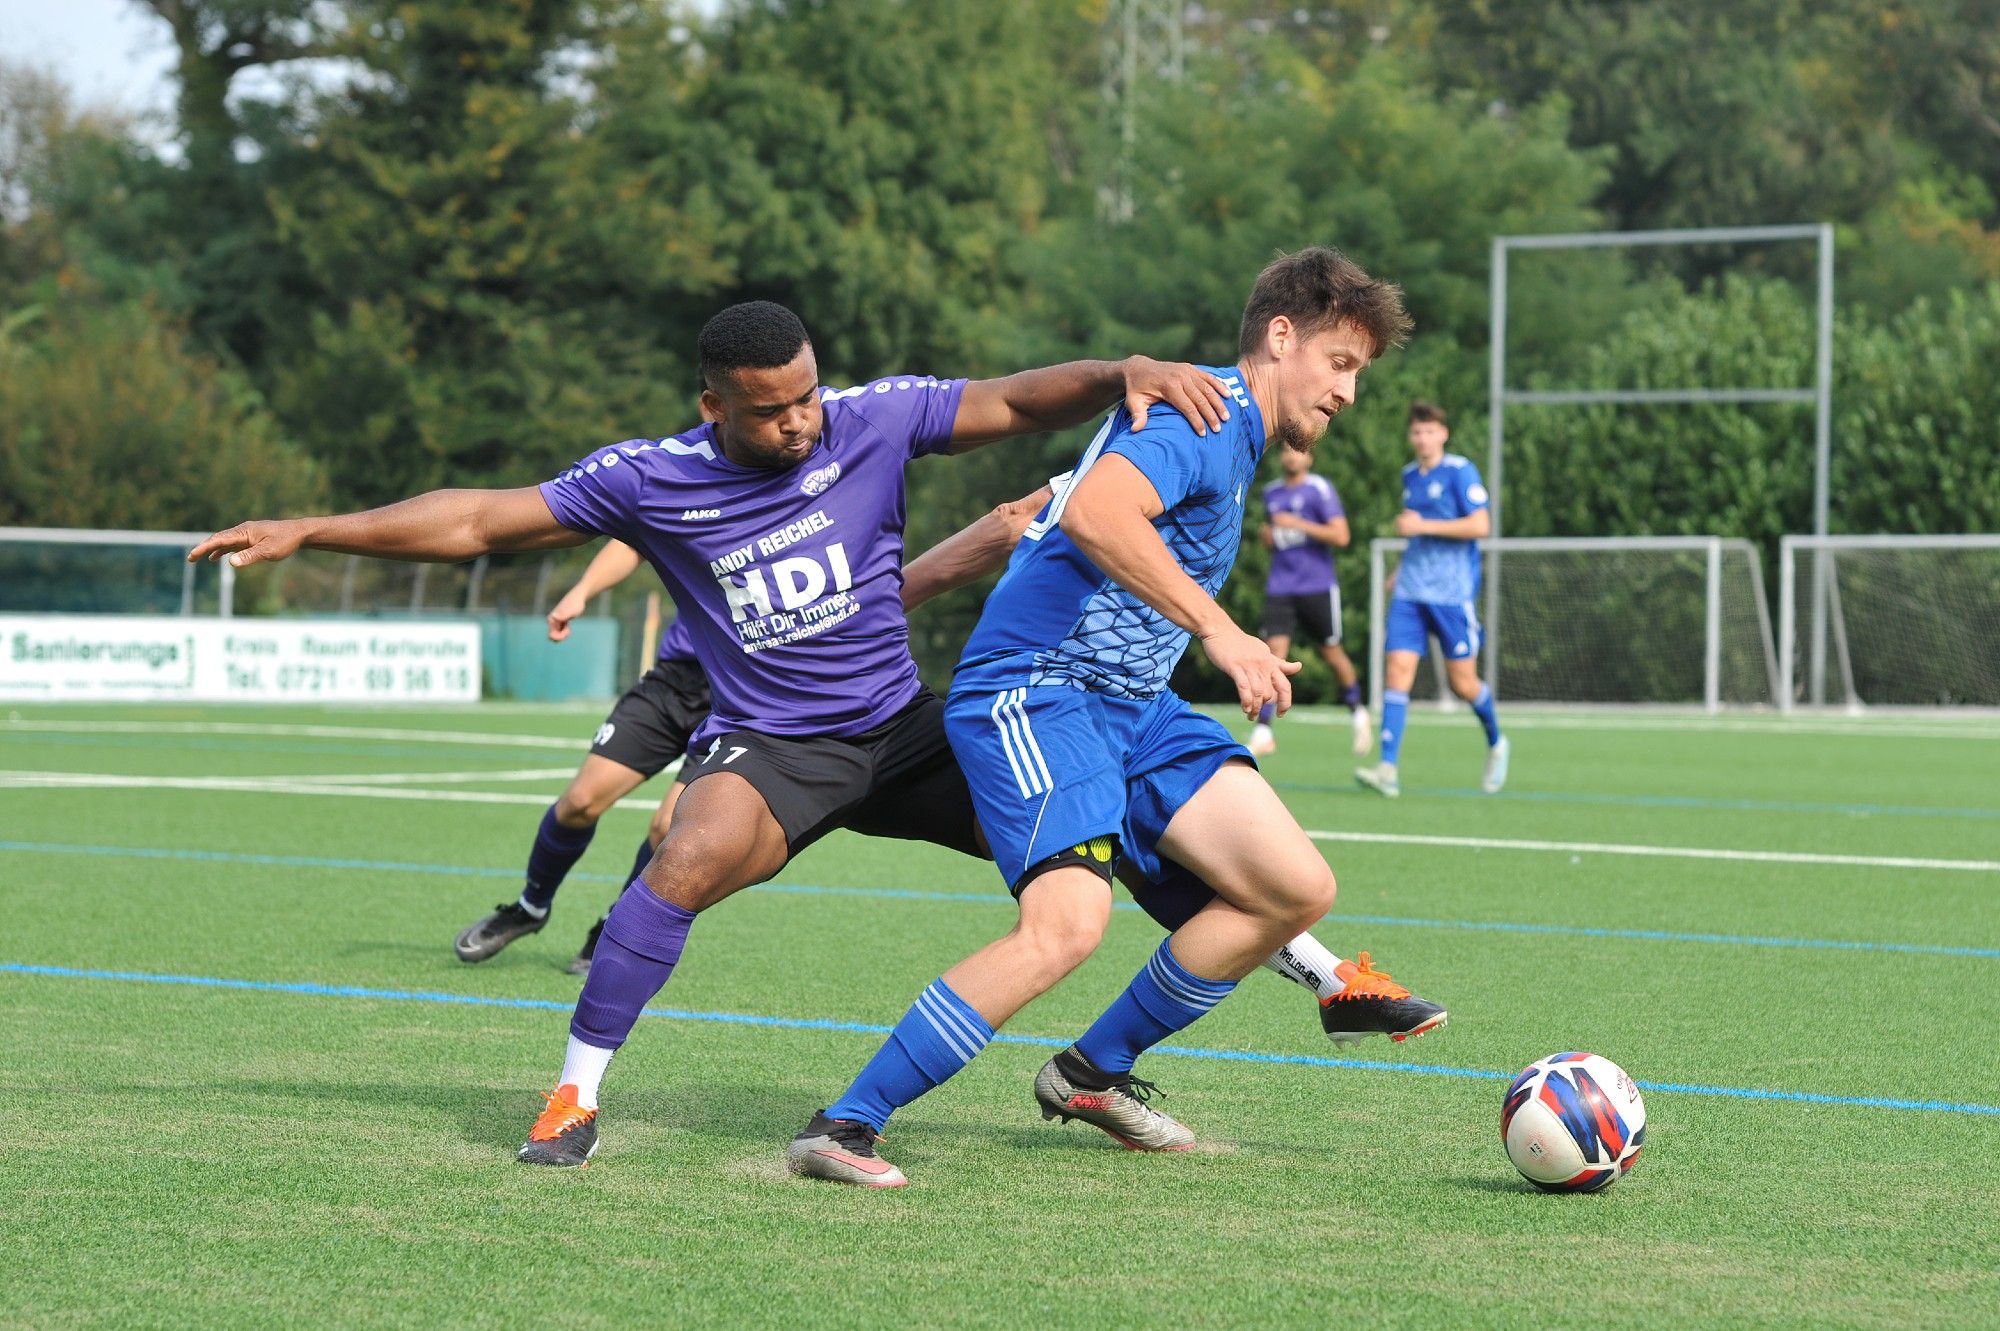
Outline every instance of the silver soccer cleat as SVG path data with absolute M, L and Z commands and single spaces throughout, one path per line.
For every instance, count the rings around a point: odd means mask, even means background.
M 1126 1074 L 1101 1073 L 1073 1046 L 1050 1060 L 1037 1075 L 1034 1090 L 1045 1120 L 1081 1121 L 1099 1128 L 1132 1151 L 1179 1151 L 1193 1148 L 1196 1138 L 1188 1128 L 1145 1103 L 1157 1089 L 1153 1084 Z M 1104 1088 L 1078 1085 L 1074 1078 L 1094 1083 L 1109 1082 Z

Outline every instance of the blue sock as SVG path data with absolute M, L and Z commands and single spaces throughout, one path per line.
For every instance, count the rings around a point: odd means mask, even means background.
M 649 839 L 642 839 L 634 863 L 631 874 L 631 879 L 642 879 L 645 871 L 654 856 L 655 849 Z
M 1259 724 L 1269 725 L 1275 716 L 1275 702 L 1263 704 L 1257 719 Z
M 1482 723 L 1489 746 L 1496 744 L 1501 735 L 1490 687 L 1482 684 L 1479 694 L 1471 704 L 1472 710 Z
M 924 991 L 846 1092 L 825 1111 L 828 1117 L 865 1123 L 880 1134 L 892 1112 L 948 1079 L 972 1060 L 993 1036 L 993 1028 L 940 978 Z
M 1119 998 L 1092 1025 L 1076 1043 L 1076 1049 L 1102 1072 L 1128 1073 L 1141 1052 L 1196 1021 L 1236 987 L 1236 982 L 1201 978 L 1186 970 L 1173 956 L 1170 939 L 1165 940 Z
M 586 1043 L 602 1049 L 616 1049 L 623 1044 L 639 1014 L 670 977 L 680 957 L 694 914 L 659 898 L 643 882 L 635 881 L 624 891 L 609 913 L 573 1016 L 571 1033 Z
M 1351 710 L 1358 710 L 1362 705 L 1360 688 L 1358 682 L 1343 687 L 1337 700 Z
M 1392 765 L 1397 764 L 1400 746 L 1406 721 L 1409 697 L 1406 690 L 1385 690 L 1384 695 L 1384 706 L 1380 736 L 1382 761 Z
M 595 824 L 582 829 L 569 828 L 558 822 L 553 804 L 545 813 L 537 833 L 527 865 L 522 901 L 536 910 L 546 913 L 567 874 L 588 848 L 595 834 Z

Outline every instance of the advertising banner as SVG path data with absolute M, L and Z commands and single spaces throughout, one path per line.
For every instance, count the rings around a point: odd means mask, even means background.
M 0 616 L 0 701 L 114 700 L 432 702 L 477 701 L 481 685 L 480 633 L 477 624 L 459 622 L 21 614 Z

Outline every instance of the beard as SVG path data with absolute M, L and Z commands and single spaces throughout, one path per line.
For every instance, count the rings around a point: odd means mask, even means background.
M 1321 423 L 1317 413 L 1313 413 L 1306 421 L 1290 420 L 1282 424 L 1279 431 L 1279 440 L 1283 447 L 1294 452 L 1310 455 L 1314 447 L 1326 431 L 1328 425 Z

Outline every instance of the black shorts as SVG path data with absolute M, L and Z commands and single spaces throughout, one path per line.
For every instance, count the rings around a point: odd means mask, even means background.
M 685 753 L 690 736 L 713 710 L 707 680 L 698 663 L 688 659 L 670 659 L 658 663 L 618 699 L 590 745 L 590 752 L 652 777 Z
M 750 731 L 726 731 L 690 758 L 680 777 L 687 782 L 730 771 L 746 779 L 760 793 L 785 834 L 793 856 L 831 831 L 841 827 L 872 836 L 928 841 L 985 859 L 969 789 L 946 737 L 942 701 L 926 689 L 898 714 L 870 731 L 848 738 L 782 737 Z
M 1337 645 L 1341 640 L 1341 604 L 1338 584 L 1325 591 L 1298 595 L 1266 596 L 1259 637 L 1299 637 L 1320 645 Z

